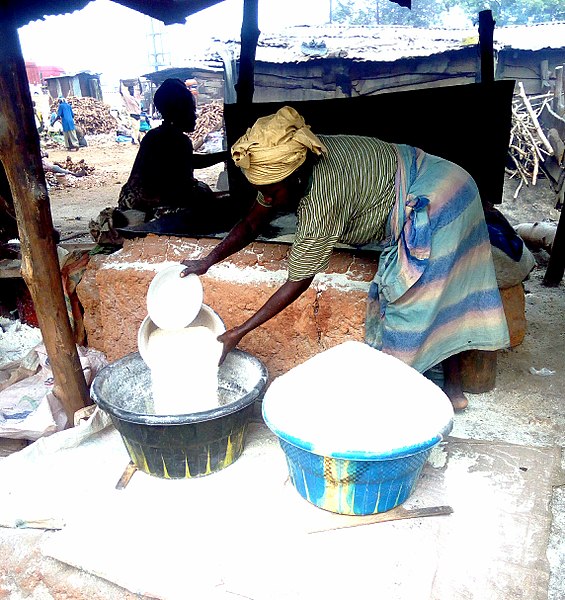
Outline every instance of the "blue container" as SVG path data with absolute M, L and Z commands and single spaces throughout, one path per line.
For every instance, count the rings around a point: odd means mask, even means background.
M 451 430 L 454 412 L 450 400 L 440 388 L 407 364 L 362 342 L 348 341 L 317 354 L 274 380 L 265 394 L 262 411 L 265 423 L 278 438 L 286 457 L 291 481 L 301 496 L 319 508 L 344 515 L 368 515 L 388 511 L 403 503 L 414 490 L 423 467 L 431 451 Z
M 280 445 L 285 453 L 291 481 L 301 496 L 318 507 L 335 513 L 351 515 L 365 515 L 385 512 L 401 504 L 410 496 L 414 489 L 422 469 L 433 447 L 443 439 L 441 434 L 421 444 L 397 449 L 387 454 L 345 453 L 340 456 L 321 456 L 311 451 L 308 444 L 294 438 L 290 441 L 281 437 L 281 432 L 275 432 L 279 437 Z

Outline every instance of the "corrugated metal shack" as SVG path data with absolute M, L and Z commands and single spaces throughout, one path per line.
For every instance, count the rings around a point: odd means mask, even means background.
M 190 62 L 182 66 L 163 69 L 150 73 L 145 74 L 142 76 L 153 83 L 155 90 L 166 78 L 178 78 L 184 81 L 188 79 L 196 79 L 199 85 L 198 96 L 200 104 L 206 104 L 212 101 L 224 99 L 224 72 L 223 63 L 218 59 L 210 58 L 212 59 L 196 62 Z
M 565 64 L 565 23 L 561 22 L 499 28 L 494 32 L 497 55 L 497 64 L 496 79 L 514 79 L 523 83 L 527 94 L 535 94 L 547 92 L 553 86 L 555 77 L 555 68 Z
M 45 78 L 45 82 L 47 86 L 48 92 L 52 100 L 58 98 L 58 96 L 68 97 L 72 96 L 79 97 L 92 97 L 98 100 L 102 101 L 102 92 L 100 82 L 100 75 L 91 73 L 88 71 L 83 71 L 75 74 L 67 74 L 54 77 Z
M 262 33 L 258 42 L 255 66 L 255 102 L 264 102 L 286 100 L 311 100 L 370 95 L 386 92 L 401 91 L 431 87 L 474 83 L 480 75 L 480 59 L 477 29 L 425 29 L 410 27 L 352 27 L 330 26 L 289 28 L 280 34 Z M 522 81 L 528 94 L 546 91 L 554 69 L 565 62 L 565 22 L 541 25 L 495 28 L 494 39 L 496 66 L 495 79 L 514 79 Z M 227 77 L 239 55 L 239 40 L 215 40 L 227 50 L 228 59 L 224 58 Z

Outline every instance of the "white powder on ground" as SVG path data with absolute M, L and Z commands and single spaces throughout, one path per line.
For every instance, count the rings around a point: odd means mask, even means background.
M 13 362 L 17 362 L 27 355 L 29 351 L 42 342 L 42 335 L 39 328 L 32 327 L 22 323 L 18 320 L 11 320 L 6 318 L 0 317 L 0 368 L 1 368 Z
M 206 327 L 197 326 L 174 330 L 157 329 L 150 334 L 147 345 L 147 361 L 151 368 L 153 395 L 155 413 L 162 415 L 185 414 L 208 410 L 219 406 L 217 390 L 218 386 L 218 364 L 223 348 L 222 344 L 217 341 L 215 333 Z
M 267 423 L 270 427 L 311 444 L 315 452 L 322 455 L 354 451 L 381 453 L 426 441 L 445 430 L 453 418 L 453 411 L 450 401 L 440 388 L 400 360 L 376 350 L 361 342 L 349 341 L 319 354 L 277 378 L 267 390 L 263 403 L 263 412 Z

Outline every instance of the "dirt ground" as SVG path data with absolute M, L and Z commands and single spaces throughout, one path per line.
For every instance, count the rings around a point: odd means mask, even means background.
M 49 192 L 54 225 L 61 233 L 63 240 L 91 241 L 88 231 L 88 221 L 96 217 L 103 208 L 116 206 L 121 187 L 127 180 L 139 146 L 128 143 L 119 143 L 114 141 L 112 136 L 102 136 L 89 137 L 89 145 L 75 153 L 70 153 L 63 148 L 48 148 L 48 160 L 55 163 L 64 163 L 69 156 L 74 163 L 84 159 L 86 164 L 94 169 L 93 174 L 80 178 L 64 176 L 51 186 Z M 506 177 L 503 201 L 499 208 L 513 225 L 523 222 L 532 222 L 538 220 L 548 220 L 556 222 L 559 218 L 559 212 L 554 208 L 555 198 L 546 179 L 539 179 L 536 186 L 522 187 L 516 199 L 514 197 L 518 184 L 517 180 Z M 196 171 L 195 176 L 215 188 L 222 164 Z
M 88 167 L 94 168 L 92 174 L 79 178 L 68 176 L 49 178 L 57 181 L 50 187 L 49 192 L 53 222 L 56 229 L 60 231 L 62 241 L 77 242 L 91 242 L 88 226 L 90 220 L 95 219 L 102 210 L 108 207 L 116 207 L 121 187 L 127 180 L 139 147 L 130 143 L 119 143 L 114 141 L 112 136 L 97 136 L 89 139 L 89 145 L 72 154 L 63 148 L 47 148 L 48 160 L 53 163 L 65 164 L 68 156 L 75 163 L 83 159 Z M 214 188 L 223 164 L 196 171 L 197 178 Z

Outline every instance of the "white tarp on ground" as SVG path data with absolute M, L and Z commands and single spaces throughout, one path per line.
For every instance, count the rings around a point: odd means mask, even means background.
M 412 497 L 402 507 L 407 509 L 443 505 L 454 507 L 452 515 L 394 521 L 341 529 L 363 518 L 339 516 L 321 510 L 304 501 L 290 484 L 284 457 L 275 438 L 262 423 L 251 423 L 243 456 L 230 467 L 207 477 L 189 480 L 162 480 L 137 471 L 124 491 L 114 488 L 129 460 L 119 434 L 98 411 L 88 424 L 45 438 L 0 462 L 0 525 L 63 527 L 48 538 L 42 549 L 45 554 L 109 580 L 131 591 L 167 600 L 194 598 L 201 600 L 242 597 L 258 600 L 310 600 L 314 598 L 385 598 L 389 600 L 436 600 L 474 598 L 485 600 L 546 599 L 549 567 L 545 556 L 551 519 L 549 503 L 559 467 L 559 450 L 451 438 L 435 450 Z

